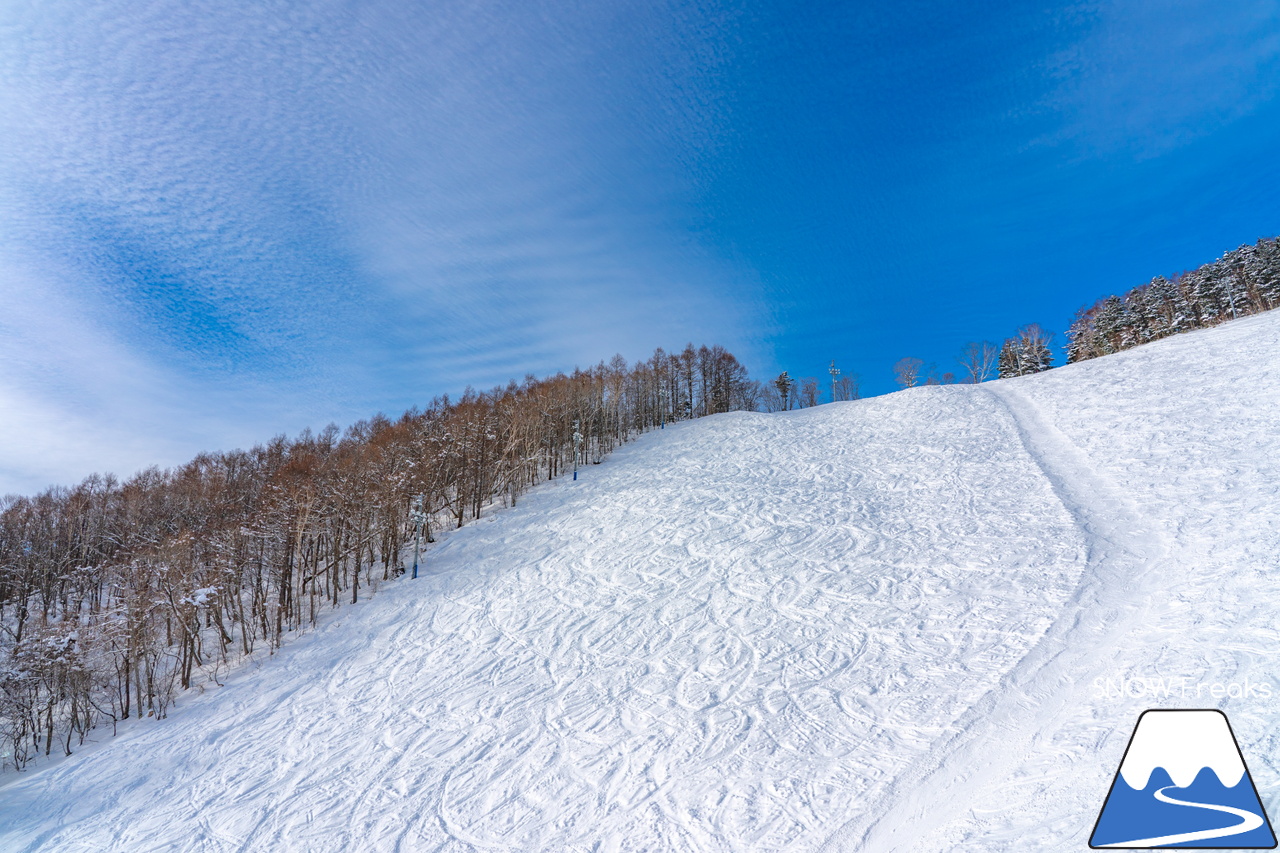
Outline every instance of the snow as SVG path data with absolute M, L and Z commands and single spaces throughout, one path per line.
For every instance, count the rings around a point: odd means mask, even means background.
M 181 599 L 181 603 L 202 607 L 206 605 L 211 597 L 215 596 L 218 592 L 218 587 L 208 587 L 195 590 L 192 594 Z
M 1083 850 L 1139 714 L 1148 707 L 1220 708 L 1228 714 L 1263 802 L 1274 814 L 1280 777 L 1280 714 L 1241 683 L 1273 686 L 1280 643 L 1275 585 L 1280 539 L 1280 311 L 1034 376 L 971 387 L 933 387 L 786 414 L 729 414 L 668 427 L 470 527 L 426 552 L 426 577 L 402 581 L 202 695 L 184 696 L 165 722 L 142 721 L 56 765 L 12 777 L 0 791 L 0 850 L 761 851 Z M 1175 684 L 1168 696 L 1104 686 Z

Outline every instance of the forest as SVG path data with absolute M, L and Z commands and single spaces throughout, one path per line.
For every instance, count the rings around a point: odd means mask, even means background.
M 657 350 L 650 359 L 630 365 L 620 356 L 592 368 L 478 392 L 469 389 L 455 401 L 443 396 L 394 420 L 380 415 L 341 431 L 335 425 L 243 450 L 204 454 L 171 470 L 151 468 L 121 482 L 111 475 L 92 475 L 76 486 L 0 500 L 0 767 L 20 769 L 39 754 L 72 753 L 92 729 L 142 717 L 164 718 L 181 691 L 217 682 L 228 667 L 254 653 L 273 653 L 289 634 L 314 626 L 325 611 L 357 601 L 406 571 L 401 558 L 414 533 L 412 506 L 420 499 L 426 539 L 477 518 L 490 507 L 513 505 L 528 489 L 576 467 L 599 462 L 619 444 L 668 422 L 757 407 L 760 387 L 723 347 L 689 346 L 677 354 Z
M 1122 296 L 1111 295 L 1079 311 L 1067 331 L 1067 362 L 1071 363 L 1117 352 L 1171 335 L 1206 327 L 1280 306 L 1280 238 L 1272 238 L 1239 247 L 1213 262 L 1171 277 L 1157 276 L 1147 283 L 1129 290 Z
M 1215 261 L 1169 277 L 1159 276 L 1118 296 L 1112 294 L 1078 310 L 1067 331 L 1066 362 L 1073 363 L 1117 352 L 1175 334 L 1207 327 L 1280 306 L 1280 238 L 1269 238 L 1231 250 Z M 1040 372 L 1052 368 L 1051 334 L 1035 323 L 1021 328 L 998 348 L 988 341 L 967 344 L 958 361 L 964 367 L 965 382 L 978 383 L 995 376 L 1007 378 Z M 895 369 L 900 386 L 914 386 L 920 359 L 903 359 Z

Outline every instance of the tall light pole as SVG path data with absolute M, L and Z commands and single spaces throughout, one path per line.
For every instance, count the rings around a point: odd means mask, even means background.
M 660 413 L 660 429 L 665 429 L 665 418 L 666 398 L 667 396 L 665 387 L 660 387 L 658 393 Z
M 414 495 L 411 511 L 409 517 L 415 527 L 415 554 L 411 578 L 416 579 L 418 575 L 420 552 L 420 539 L 421 527 L 426 518 L 423 508 L 424 495 Z
M 573 444 L 573 480 L 577 481 L 577 469 L 579 450 L 583 437 L 579 430 L 580 423 L 576 419 L 573 423 L 574 430 L 572 438 Z
M 837 401 L 836 388 L 837 378 L 841 371 L 836 366 L 833 358 L 829 371 L 832 376 L 832 402 Z

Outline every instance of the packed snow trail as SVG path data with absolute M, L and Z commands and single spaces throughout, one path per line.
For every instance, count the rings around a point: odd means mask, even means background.
M 144 721 L 45 770 L 13 776 L 0 789 L 0 850 L 140 850 L 669 851 L 1083 849 L 1133 723 L 1151 698 L 1098 696 L 1093 679 L 1164 673 L 1198 680 L 1270 679 L 1279 648 L 1274 585 L 1280 446 L 1280 317 L 1260 316 L 1048 374 L 985 387 L 930 388 L 786 414 L 719 415 L 647 435 L 581 475 L 536 489 L 520 506 L 458 531 L 427 554 L 428 577 L 402 581 L 202 695 L 184 696 L 164 724 Z M 1278 724 L 1270 704 L 1190 697 L 1174 704 L 1228 710 L 1265 805 L 1280 779 Z
M 917 832 L 970 807 L 969 798 L 975 787 L 1001 782 L 1049 728 L 1044 723 L 1057 720 L 1080 699 L 1078 685 L 1107 672 L 1107 655 L 1098 651 L 1114 648 L 1125 631 L 1150 618 L 1149 598 L 1155 573 L 1165 550 L 1161 537 L 1146 530 L 1139 512 L 1114 483 L 1098 472 L 1081 451 L 1041 416 L 1035 406 L 1009 382 L 982 389 L 997 399 L 1010 414 L 1017 436 L 1081 531 L 1087 545 L 1087 565 L 1078 584 L 1039 641 L 921 757 L 921 761 L 887 785 L 880 800 L 833 834 L 829 849 L 920 850 Z
M 1280 598 L 1276 587 L 1280 561 L 1280 313 L 1273 312 L 1197 333 L 1168 339 L 1107 358 L 988 387 L 1015 390 L 1033 403 L 1045 422 L 1088 455 L 1091 467 L 1118 487 L 1141 520 L 1137 539 L 1161 546 L 1163 554 L 1143 577 L 1146 614 L 1128 621 L 1122 633 L 1086 641 L 1091 658 L 1072 674 L 1068 701 L 1039 709 L 1032 724 L 1036 737 L 1011 773 L 968 791 L 959 809 L 933 817 L 913 834 L 919 849 L 1005 851 L 1083 849 L 1133 725 L 1147 708 L 1220 708 L 1229 714 L 1265 807 L 1274 815 L 1280 803 L 1280 715 L 1274 710 L 1280 697 Z M 1151 689 L 1129 693 L 1108 685 L 1145 683 Z M 1268 693 L 1245 692 L 1261 683 Z

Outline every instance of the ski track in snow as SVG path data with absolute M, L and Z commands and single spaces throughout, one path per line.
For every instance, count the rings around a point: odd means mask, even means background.
M 0 788 L 0 850 L 765 851 L 769 850 L 1082 850 L 1134 721 L 1152 699 L 1098 697 L 1093 679 L 1153 674 L 1270 682 L 1279 645 L 1274 602 L 1280 469 L 1280 311 L 1046 374 L 982 387 L 930 388 L 783 415 L 721 415 L 646 435 L 572 481 L 548 483 L 510 509 L 458 531 L 426 553 L 427 577 L 398 581 L 257 666 L 246 666 L 202 695 L 182 696 L 167 722 L 134 724 L 66 761 L 9 778 Z M 1265 804 L 1280 777 L 1280 719 L 1257 701 L 1221 705 L 1230 713 Z M 1163 705 L 1206 708 L 1218 702 L 1194 696 Z
M 1084 536 L 1088 546 L 1088 563 L 1078 586 L 1062 606 L 1052 625 L 1022 659 L 954 724 L 952 732 L 923 755 L 920 764 L 895 779 L 881 799 L 835 834 L 830 849 L 921 850 L 918 833 L 968 808 L 972 791 L 1004 780 L 1051 727 L 1045 726 L 1078 703 L 1081 684 L 1091 685 L 1093 674 L 1105 674 L 1112 666 L 1098 648 L 1113 649 L 1129 627 L 1152 619 L 1148 605 L 1155 571 L 1165 552 L 1160 536 L 1144 530 L 1140 514 L 1117 486 L 1093 467 L 1085 455 L 1039 413 L 1034 404 L 1008 383 L 984 390 L 1000 401 L 1011 415 L 1017 435 Z

